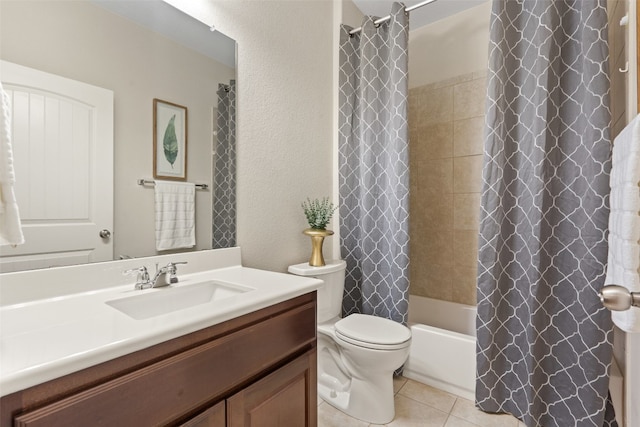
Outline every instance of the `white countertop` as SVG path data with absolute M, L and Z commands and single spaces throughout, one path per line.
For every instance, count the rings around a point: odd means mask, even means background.
M 253 289 L 244 293 L 145 319 L 137 320 L 106 304 L 108 300 L 152 292 L 164 292 L 167 288 L 134 290 L 133 283 L 17 303 L 0 307 L 0 397 L 130 353 L 240 316 L 313 291 L 323 284 L 321 280 L 236 266 L 211 270 L 179 275 L 180 282 L 172 287 L 186 286 L 208 280 L 214 280 Z

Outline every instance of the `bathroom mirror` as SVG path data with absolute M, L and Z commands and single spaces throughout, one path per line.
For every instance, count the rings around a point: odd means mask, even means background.
M 113 206 L 99 207 L 101 211 L 113 210 L 113 223 L 98 242 L 113 244 L 111 259 L 132 258 L 171 253 L 171 251 L 156 251 L 155 236 L 154 183 L 139 184 L 140 180 L 153 181 L 153 98 L 186 107 L 188 119 L 187 181 L 207 185 L 196 189 L 196 247 L 176 251 L 212 249 L 212 210 L 218 115 L 218 93 L 236 81 L 235 41 L 209 27 L 214 23 L 200 22 L 161 0 L 134 1 L 92 0 L 73 1 L 69 0 L 1 0 L 0 5 L 0 59 L 75 81 L 105 89 L 113 93 L 113 176 L 94 176 L 91 171 L 84 174 L 89 182 L 103 180 L 113 182 L 112 194 L 94 194 L 94 199 L 113 199 Z M 51 249 L 49 255 L 22 256 L 20 262 L 12 262 L 15 253 L 21 249 L 4 246 L 0 248 L 0 272 L 14 271 L 105 260 L 93 259 L 82 250 L 70 255 L 63 250 Z M 36 197 L 54 199 L 74 190 L 69 187 L 50 191 L 52 176 L 45 171 L 40 179 L 28 183 Z M 59 237 L 46 239 L 47 243 L 77 239 L 72 226 Z M 27 227 L 38 219 L 38 214 L 22 220 Z M 74 150 L 69 149 L 54 158 L 72 156 Z M 14 157 L 24 153 L 14 142 Z M 49 148 L 44 165 L 52 161 Z

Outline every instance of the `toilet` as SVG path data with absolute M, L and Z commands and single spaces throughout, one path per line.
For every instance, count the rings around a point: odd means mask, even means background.
M 313 267 L 306 263 L 290 266 L 288 270 L 292 274 L 324 280 L 324 284 L 317 292 L 318 380 L 318 394 L 323 400 L 352 417 L 374 424 L 384 424 L 392 421 L 395 415 L 393 384 L 393 372 L 407 360 L 411 339 L 410 328 L 394 321 L 374 316 L 359 314 L 352 314 L 344 318 L 340 317 L 341 313 L 346 263 L 342 260 L 338 260 L 321 267 Z

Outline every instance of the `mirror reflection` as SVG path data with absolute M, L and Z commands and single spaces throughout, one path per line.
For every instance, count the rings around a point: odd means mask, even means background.
M 11 96 L 13 108 L 13 145 L 16 180 L 15 189 L 27 243 L 16 247 L 0 246 L 0 272 L 91 262 L 235 245 L 235 42 L 160 0 L 140 1 L 87 0 L 79 1 L 37 1 L 3 0 L 0 4 L 0 75 L 5 89 Z M 160 251 L 156 249 L 157 212 L 153 171 L 154 98 L 186 108 L 186 181 L 208 187 L 195 189 L 195 245 L 187 249 Z M 29 83 L 22 85 L 12 81 L 14 73 Z M 32 80 L 50 86 L 32 89 Z M 105 118 L 96 106 L 109 107 Z M 78 147 L 78 140 L 90 142 Z M 140 185 L 140 180 L 153 182 Z

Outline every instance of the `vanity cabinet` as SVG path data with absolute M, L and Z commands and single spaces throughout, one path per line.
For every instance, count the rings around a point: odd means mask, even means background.
M 3 397 L 1 401 L 0 425 L 33 427 L 46 426 L 199 426 L 317 426 L 316 357 L 316 296 L 313 292 L 101 364 Z

